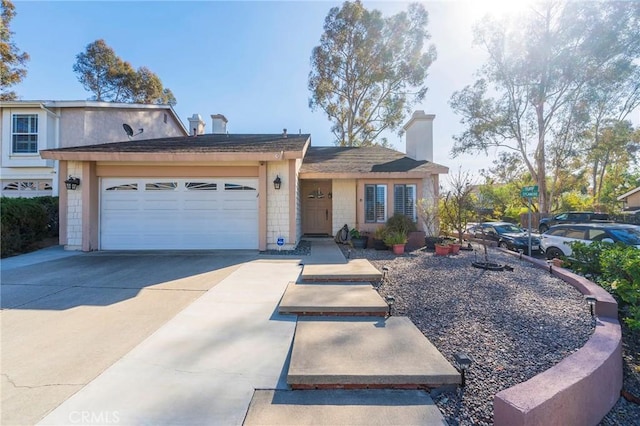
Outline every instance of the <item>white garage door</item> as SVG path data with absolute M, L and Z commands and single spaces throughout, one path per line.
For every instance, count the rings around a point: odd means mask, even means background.
M 164 178 L 103 178 L 101 182 L 101 210 L 100 245 L 103 250 L 150 249 L 258 249 L 258 180 L 243 178 L 192 178 L 186 179 Z

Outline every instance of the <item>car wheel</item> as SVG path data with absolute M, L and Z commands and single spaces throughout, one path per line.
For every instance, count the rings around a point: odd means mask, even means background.
M 508 244 L 505 242 L 503 241 L 498 243 L 499 247 L 503 248 L 508 249 Z
M 542 224 L 539 226 L 539 230 L 541 234 L 542 233 L 546 232 L 549 228 L 550 227 L 544 224 Z
M 559 258 L 565 255 L 564 254 L 560 249 L 559 249 L 555 247 L 551 247 L 547 249 L 546 250 L 546 258 L 550 260 L 554 258 Z

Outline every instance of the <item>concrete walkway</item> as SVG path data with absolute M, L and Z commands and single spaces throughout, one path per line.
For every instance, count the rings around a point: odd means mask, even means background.
M 246 263 L 190 305 L 130 352 L 44 418 L 40 423 L 47 425 L 75 424 L 238 425 L 242 423 L 255 389 L 285 389 L 286 363 L 296 324 L 295 317 L 277 315 L 276 307 L 288 283 L 297 279 L 301 269 L 296 260 L 259 260 Z
M 347 260 L 338 246 L 332 238 L 314 238 L 309 240 L 311 243 L 311 255 L 307 258 L 303 259 L 303 263 L 306 265 L 318 265 L 341 264 L 346 264 Z

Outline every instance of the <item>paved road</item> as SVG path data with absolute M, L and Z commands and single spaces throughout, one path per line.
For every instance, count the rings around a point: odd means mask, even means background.
M 238 252 L 86 253 L 71 255 L 55 249 L 27 257 L 3 260 L 1 276 L 1 346 L 2 350 L 1 413 L 0 424 L 5 425 L 24 425 L 37 423 L 48 413 L 84 387 L 188 306 L 247 262 L 255 260 L 256 252 Z

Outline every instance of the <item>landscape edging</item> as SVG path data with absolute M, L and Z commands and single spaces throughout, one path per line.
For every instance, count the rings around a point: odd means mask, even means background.
M 574 286 L 584 295 L 592 295 L 596 297 L 596 326 L 595 331 L 583 347 L 556 365 L 524 382 L 499 392 L 494 397 L 494 425 L 595 425 L 608 413 L 618 400 L 623 382 L 623 372 L 621 347 L 622 341 L 622 332 L 617 317 L 617 304 L 614 298 L 605 290 L 596 284 L 563 268 L 554 267 L 540 260 L 501 249 L 500 250 L 518 257 L 548 271 L 555 276 Z

